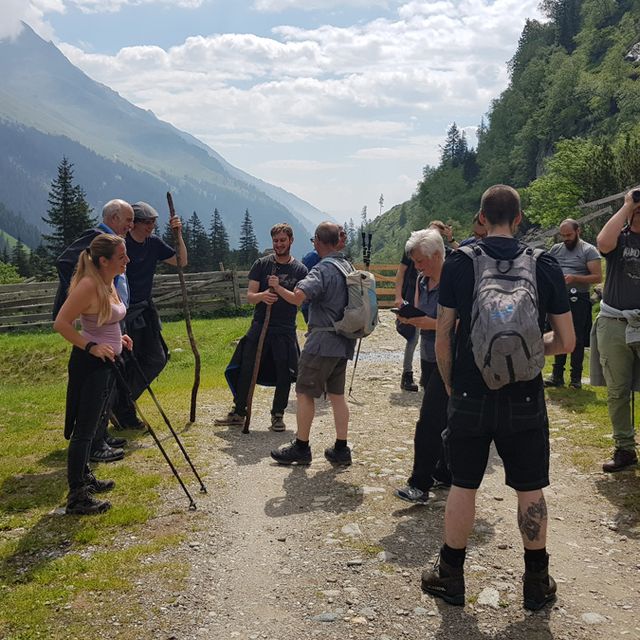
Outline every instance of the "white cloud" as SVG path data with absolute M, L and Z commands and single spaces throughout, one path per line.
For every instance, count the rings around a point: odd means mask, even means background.
M 128 6 L 137 6 L 147 4 L 155 4 L 172 6 L 176 8 L 193 9 L 202 6 L 204 0 L 64 0 L 68 6 L 74 6 L 85 13 L 115 13 Z
M 45 22 L 44 17 L 47 13 L 64 13 L 65 8 L 62 0 L 2 0 L 0 7 L 0 40 L 17 37 L 22 29 L 22 22 L 27 23 L 43 37 L 49 39 L 54 35 L 50 26 Z
M 272 160 L 263 163 L 259 166 L 265 169 L 283 169 L 293 171 L 305 172 L 328 171 L 333 171 L 351 166 L 347 163 L 331 162 L 322 162 L 314 160 L 281 159 L 283 160 Z
M 386 7 L 390 4 L 388 0 L 255 0 L 253 6 L 257 11 L 268 12 L 278 12 L 290 9 L 297 9 L 307 11 L 323 10 L 332 9 L 336 7 L 342 8 L 347 7 Z

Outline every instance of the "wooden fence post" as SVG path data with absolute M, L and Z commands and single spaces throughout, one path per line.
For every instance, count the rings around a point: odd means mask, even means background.
M 233 293 L 234 305 L 238 308 L 241 304 L 240 294 L 239 283 L 237 272 L 234 268 L 231 272 L 233 288 Z

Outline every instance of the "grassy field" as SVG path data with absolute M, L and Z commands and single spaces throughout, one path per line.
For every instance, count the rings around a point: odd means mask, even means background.
M 168 527 L 144 527 L 156 509 L 162 487 L 175 481 L 156 448 L 140 432 L 124 434 L 132 439 L 132 451 L 122 462 L 98 466 L 97 477 L 116 479 L 117 488 L 111 495 L 112 509 L 99 517 L 70 517 L 59 514 L 66 497 L 66 444 L 62 432 L 69 347 L 57 334 L 0 335 L 0 372 L 2 465 L 0 469 L 0 638 L 19 639 L 89 637 L 90 620 L 72 614 L 71 603 L 83 602 L 83 608 L 122 593 L 149 571 L 164 572 L 166 567 L 141 562 L 153 552 L 177 543 L 181 538 Z M 204 400 L 226 393 L 223 371 L 233 351 L 235 340 L 245 332 L 249 319 L 194 320 L 194 329 L 203 363 L 199 399 Z M 164 334 L 172 353 L 170 363 L 153 387 L 175 427 L 183 427 L 188 412 L 193 374 L 193 359 L 183 323 L 166 323 Z M 181 436 L 187 448 L 197 432 L 197 425 Z M 155 415 L 148 397 L 141 404 L 144 414 Z M 179 577 L 184 568 L 176 567 L 171 574 Z

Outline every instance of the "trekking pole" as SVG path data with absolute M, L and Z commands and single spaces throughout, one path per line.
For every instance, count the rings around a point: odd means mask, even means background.
M 115 362 L 110 362 L 113 368 L 122 388 L 127 391 L 130 401 L 135 408 L 137 412 L 145 423 L 149 432 L 171 469 L 174 475 L 178 481 L 189 501 L 189 510 L 196 510 L 196 504 L 186 487 L 179 474 L 162 445 L 160 441 L 149 423 L 145 418 L 136 402 L 133 398 L 131 391 L 118 366 Z
M 242 433 L 245 434 L 249 433 L 249 429 L 251 418 L 253 397 L 258 376 L 264 343 L 270 320 L 272 305 L 266 305 L 265 317 L 259 337 L 251 380 L 247 396 L 246 414 Z M 274 257 L 271 275 L 275 275 L 276 269 L 276 262 Z
M 200 485 L 200 493 L 207 493 L 207 490 L 188 454 L 176 432 L 172 426 L 170 420 L 161 406 L 155 394 L 151 388 L 150 384 L 140 364 L 132 350 L 129 354 L 137 369 L 145 385 L 145 387 L 155 404 L 165 423 L 169 429 Z
M 196 416 L 196 411 L 197 395 L 200 382 L 201 359 L 192 330 L 186 285 L 180 252 L 180 240 L 181 232 L 176 228 L 172 228 L 176 252 L 176 263 L 182 295 L 183 311 L 187 332 L 194 357 L 195 362 L 194 373 L 194 381 L 191 394 L 190 416 L 189 419 L 191 423 L 195 422 Z M 170 218 L 174 218 L 176 214 L 171 193 L 166 193 L 170 214 Z

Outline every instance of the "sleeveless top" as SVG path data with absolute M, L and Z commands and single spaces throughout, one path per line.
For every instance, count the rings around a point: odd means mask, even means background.
M 108 321 L 99 327 L 97 324 L 97 314 L 83 314 L 80 316 L 81 324 L 81 335 L 88 340 L 98 344 L 105 343 L 110 345 L 113 349 L 115 354 L 118 355 L 122 352 L 122 335 L 120 323 L 124 318 L 126 314 L 126 306 L 121 302 L 115 303 L 111 301 L 111 315 Z

